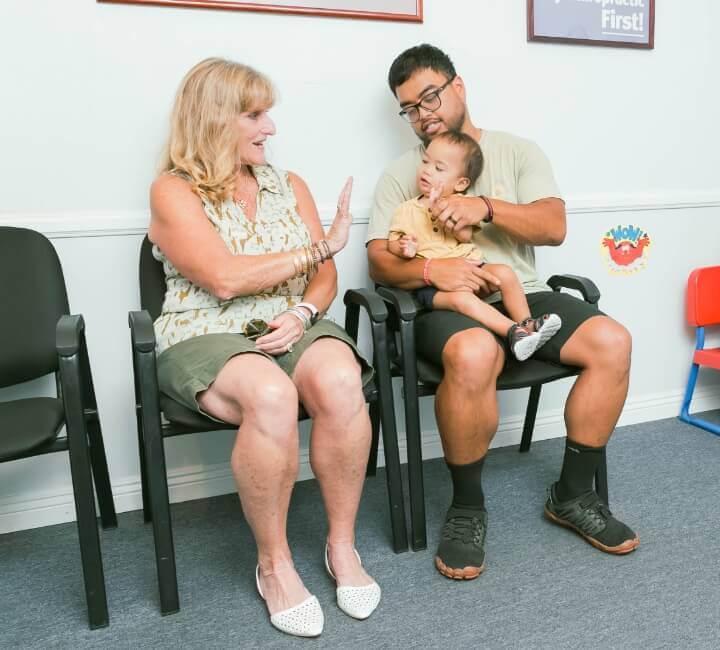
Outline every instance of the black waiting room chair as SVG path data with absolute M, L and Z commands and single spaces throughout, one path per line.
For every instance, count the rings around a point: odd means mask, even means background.
M 160 595 L 161 613 L 168 614 L 179 611 L 179 601 L 163 439 L 178 435 L 236 428 L 233 424 L 220 424 L 184 407 L 159 391 L 157 380 L 155 342 L 153 322 L 160 314 L 166 290 L 165 278 L 162 266 L 152 255 L 152 245 L 146 236 L 141 245 L 139 269 L 142 311 L 129 312 L 129 323 L 131 331 L 144 517 L 146 522 L 152 520 Z M 408 545 L 390 372 L 386 348 L 386 320 L 388 313 L 383 301 L 372 290 L 349 290 L 344 297 L 346 308 L 346 330 L 357 341 L 360 307 L 364 308 L 369 315 L 374 354 L 375 377 L 365 391 L 373 424 L 372 458 L 368 465 L 368 474 L 374 473 L 380 424 L 382 428 L 394 552 L 407 551 Z M 308 417 L 301 407 L 300 420 Z
M 70 315 L 62 268 L 53 246 L 42 234 L 24 228 L 0 227 L 0 303 L 3 315 L 0 319 L 0 387 L 7 387 L 55 373 L 58 397 L 36 397 L 0 402 L 0 463 L 68 450 L 69 455 L 90 629 L 108 626 L 108 614 L 104 577 L 93 490 L 94 480 L 103 528 L 115 528 L 117 523 L 85 338 L 85 327 L 82 315 Z M 59 435 L 64 425 L 66 434 Z
M 443 377 L 443 369 L 416 355 L 414 335 L 414 319 L 416 315 L 416 308 L 410 293 L 399 289 L 378 287 L 377 291 L 390 307 L 390 314 L 387 322 L 389 330 L 388 341 L 393 376 L 402 376 L 406 430 L 411 527 L 411 546 L 414 551 L 427 547 L 419 406 L 419 397 L 434 395 Z M 530 448 L 542 384 L 577 375 L 579 368 L 530 359 L 520 363 L 509 359 L 497 380 L 497 390 L 530 388 L 519 452 L 527 452 Z M 570 275 L 554 275 L 546 282 L 556 292 L 564 288 L 578 291 L 586 302 L 596 305 L 601 295 L 595 284 L 587 278 Z M 606 463 L 604 458 L 595 478 L 597 493 L 608 503 L 608 495 Z

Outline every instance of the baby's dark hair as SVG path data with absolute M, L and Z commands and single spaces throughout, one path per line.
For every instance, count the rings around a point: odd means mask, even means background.
M 445 76 L 448 81 L 457 75 L 453 64 L 448 55 L 438 48 L 429 44 L 422 44 L 410 48 L 401 53 L 392 63 L 388 76 L 388 83 L 392 92 L 396 95 L 396 89 L 411 77 L 417 70 L 431 69 Z
M 484 165 L 484 158 L 479 144 L 470 136 L 460 131 L 454 130 L 450 130 L 437 135 L 433 140 L 444 140 L 451 144 L 459 146 L 463 148 L 465 154 L 464 161 L 465 166 L 463 175 L 469 179 L 469 185 L 463 193 L 473 186 L 480 175 Z

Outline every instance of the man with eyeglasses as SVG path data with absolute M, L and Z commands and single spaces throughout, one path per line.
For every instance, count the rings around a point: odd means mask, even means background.
M 637 548 L 640 538 L 627 526 L 613 516 L 593 488 L 593 479 L 622 408 L 628 389 L 631 341 L 628 330 L 592 306 L 568 294 L 552 292 L 535 271 L 533 246 L 562 244 L 566 233 L 566 211 L 549 162 L 537 144 L 510 134 L 478 128 L 473 124 L 466 103 L 466 88 L 449 57 L 437 48 L 426 44 L 407 49 L 396 58 L 389 71 L 388 85 L 400 104 L 400 116 L 410 124 L 421 143 L 388 165 L 378 183 L 367 238 L 370 275 L 379 283 L 411 290 L 430 284 L 443 291 L 492 292 L 487 300 L 501 308 L 500 296 L 486 271 L 467 259 L 402 259 L 387 250 L 389 223 L 398 204 L 419 195 L 415 174 L 425 146 L 438 134 L 451 130 L 463 131 L 479 142 L 486 164 L 476 184 L 465 193 L 437 201 L 430 210 L 442 229 L 454 234 L 471 225 L 474 240 L 491 262 L 511 265 L 523 283 L 533 317 L 546 313 L 558 313 L 564 326 L 536 357 L 582 368 L 566 402 L 565 419 L 568 435 L 560 478 L 550 488 L 544 512 L 550 521 L 574 530 L 594 546 L 608 553 L 625 554 Z M 484 570 L 487 519 L 481 482 L 482 465 L 498 424 L 496 381 L 507 357 L 501 340 L 477 322 L 451 311 L 424 311 L 417 315 L 415 332 L 418 354 L 444 368 L 444 378 L 436 393 L 435 409 L 446 461 L 453 483 L 453 498 L 445 519 L 434 564 L 442 574 L 455 579 L 473 579 Z

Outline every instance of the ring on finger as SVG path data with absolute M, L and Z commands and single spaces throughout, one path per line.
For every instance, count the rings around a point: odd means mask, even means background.
M 286 345 L 286 352 L 290 353 L 291 352 L 293 351 L 293 346 L 292 342 L 291 342 Z
M 456 225 L 456 222 L 453 217 L 449 217 L 446 219 L 446 223 L 448 223 L 452 225 L 452 226 Z

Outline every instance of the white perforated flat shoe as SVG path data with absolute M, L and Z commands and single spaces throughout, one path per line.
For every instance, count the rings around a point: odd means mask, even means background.
M 322 633 L 324 625 L 324 615 L 316 597 L 312 595 L 299 604 L 270 616 L 270 621 L 273 626 L 285 633 L 296 636 L 305 637 L 316 637 Z M 265 599 L 260 585 L 258 564 L 256 568 L 256 584 L 259 595 Z
M 381 598 L 381 589 L 377 583 L 373 581 L 371 584 L 363 586 L 337 586 L 336 591 L 338 607 L 349 616 L 361 620 L 368 618 L 377 607 Z M 326 543 L 325 550 L 325 562 L 326 570 L 332 579 L 337 580 L 330 566 L 328 554 L 328 547 Z M 361 558 L 355 549 L 353 549 L 361 565 L 362 563 Z

